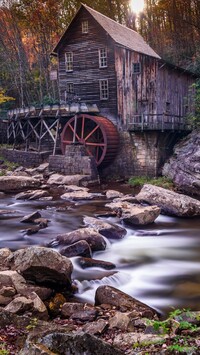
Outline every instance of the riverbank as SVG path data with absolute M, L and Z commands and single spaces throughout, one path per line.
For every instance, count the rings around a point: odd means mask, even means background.
M 105 354 L 110 355 L 115 354 L 177 354 L 181 353 L 192 354 L 198 354 L 200 341 L 200 312 L 185 310 L 174 310 L 165 318 L 152 308 L 120 291 L 110 286 L 99 286 L 95 292 L 95 305 L 78 301 L 76 286 L 71 278 L 72 265 L 69 259 L 50 249 L 38 247 L 33 247 L 19 250 L 13 253 L 7 249 L 0 249 L 1 260 L 0 273 L 1 292 L 0 297 L 1 306 L 0 319 L 1 334 L 3 341 L 0 345 L 0 353 L 5 354 L 19 354 L 23 355 L 42 354 L 71 354 Z
M 181 352 L 183 347 L 193 347 L 193 350 L 189 349 L 189 353 L 197 351 L 198 354 L 198 339 L 199 325 L 198 320 L 199 314 L 196 312 L 191 314 L 187 313 L 180 316 L 184 319 L 177 318 L 173 322 L 172 318 L 178 314 L 170 315 L 170 319 L 166 322 L 162 320 L 162 316 L 156 311 L 156 307 L 150 307 L 155 313 L 152 318 L 152 311 L 149 312 L 149 305 L 145 305 L 145 314 L 138 312 L 138 301 L 143 298 L 137 297 L 136 303 L 137 307 L 135 305 L 134 297 L 126 296 L 131 298 L 132 302 L 132 306 L 130 308 L 123 304 L 112 304 L 110 300 L 113 300 L 112 291 L 106 301 L 104 300 L 97 304 L 89 301 L 85 302 L 84 297 L 86 297 L 87 291 L 93 288 L 92 284 L 97 286 L 94 297 L 96 300 L 96 294 L 99 284 L 104 287 L 104 295 L 105 289 L 110 281 L 115 281 L 119 288 L 122 286 L 126 276 L 131 287 L 134 288 L 134 283 L 138 283 L 139 279 L 132 278 L 133 283 L 131 284 L 128 272 L 130 272 L 130 265 L 132 264 L 135 276 L 141 273 L 139 266 L 141 262 L 141 250 L 144 255 L 144 261 L 142 258 L 142 264 L 146 259 L 149 260 L 146 265 L 149 269 L 149 273 L 148 278 L 144 279 L 147 288 L 155 270 L 161 270 L 162 260 L 163 255 L 159 254 L 164 250 L 168 250 L 167 258 L 168 262 L 170 257 L 173 262 L 173 251 L 176 256 L 181 255 L 181 257 L 192 242 L 191 236 L 187 244 L 184 245 L 184 249 L 180 249 L 183 247 L 183 241 L 178 241 L 174 235 L 170 240 L 169 236 L 160 238 L 162 235 L 161 231 L 156 229 L 157 223 L 157 218 L 153 225 L 131 227 L 127 233 L 127 227 L 125 237 L 123 229 L 125 226 L 123 222 L 119 223 L 122 216 L 123 211 L 119 210 L 112 211 L 108 208 L 105 208 L 105 204 L 112 202 L 117 197 L 122 199 L 123 202 L 124 197 L 121 192 L 104 190 L 97 192 L 93 190 L 80 190 L 80 188 L 75 189 L 75 195 L 66 195 L 67 194 L 72 194 L 73 191 L 69 191 L 69 186 L 62 185 L 59 177 L 57 175 L 57 180 L 53 177 L 54 184 L 47 188 L 47 180 L 43 181 L 43 185 L 42 191 L 49 193 L 45 196 L 41 196 L 38 190 L 31 189 L 28 193 L 27 188 L 22 192 L 16 191 L 15 196 L 12 201 L 5 205 L 5 210 L 1 217 L 1 222 L 6 220 L 4 218 L 7 212 L 7 221 L 10 221 L 9 225 L 11 228 L 12 220 L 12 211 L 14 214 L 13 216 L 17 223 L 19 230 L 23 228 L 24 231 L 21 240 L 24 245 L 23 250 L 27 250 L 31 243 L 37 244 L 45 241 L 45 235 L 49 241 L 53 239 L 58 235 L 57 225 L 53 228 L 52 221 L 53 223 L 55 214 L 58 213 L 60 221 L 61 214 L 64 222 L 65 220 L 65 235 L 77 229 L 73 226 L 70 226 L 69 231 L 66 231 L 69 223 L 72 218 L 72 212 L 79 217 L 77 225 L 78 226 L 84 222 L 83 215 L 86 214 L 86 220 L 88 224 L 88 216 L 90 223 L 95 223 L 92 219 L 95 212 L 99 224 L 95 226 L 96 232 L 103 229 L 105 233 L 105 226 L 100 230 L 99 222 L 105 217 L 106 221 L 120 227 L 115 230 L 111 229 L 110 233 L 120 233 L 117 235 L 124 237 L 116 242 L 112 240 L 108 243 L 105 251 L 93 251 L 93 257 L 97 258 L 99 265 L 101 258 L 105 262 L 104 266 L 115 260 L 115 266 L 107 270 L 101 266 L 101 276 L 99 276 L 96 267 L 91 268 L 91 265 L 85 268 L 86 263 L 85 262 L 78 265 L 77 260 L 81 261 L 81 257 L 69 259 L 73 261 L 72 287 L 67 293 L 65 287 L 58 289 L 51 286 L 52 292 L 50 296 L 47 289 L 46 291 L 44 299 L 41 299 L 42 304 L 37 297 L 40 297 L 42 293 L 37 290 L 33 290 L 33 285 L 38 287 L 36 280 L 30 280 L 30 275 L 36 275 L 32 268 L 30 274 L 21 270 L 18 263 L 16 270 L 15 269 L 8 267 L 9 272 L 20 272 L 18 277 L 24 277 L 25 281 L 22 281 L 23 287 L 17 287 L 20 292 L 19 294 L 15 286 L 11 285 L 4 285 L 1 290 L 1 296 L 6 297 L 4 292 L 8 295 L 7 291 L 13 298 L 1 311 L 2 316 L 0 318 L 1 322 L 7 321 L 6 325 L 9 333 L 9 327 L 13 327 L 16 328 L 17 321 L 22 322 L 22 318 L 15 317 L 16 314 L 23 314 L 23 320 L 25 316 L 27 323 L 22 326 L 22 328 L 13 330 L 17 335 L 18 333 L 17 339 L 23 338 L 22 339 L 21 347 L 23 346 L 22 354 L 31 354 L 31 351 L 40 351 L 39 354 L 45 349 L 46 353 L 50 352 L 57 353 L 58 349 L 58 345 L 69 346 L 73 349 L 77 349 L 76 354 L 82 354 L 84 349 L 80 348 L 80 343 L 87 344 L 89 353 L 96 354 L 110 354 L 118 352 L 124 354 L 145 354 L 149 352 L 150 354 L 167 353 L 171 353 L 168 351 L 174 351 L 179 346 Z M 41 216 L 35 216 L 32 221 L 21 222 L 26 217 L 24 212 L 28 213 L 27 207 L 31 209 L 37 210 L 40 205 Z M 25 305 L 25 311 L 14 308 L 14 313 L 4 309 L 13 301 L 18 300 L 16 302 L 19 308 L 19 304 L 18 302 L 20 297 L 28 298 L 26 300 L 22 300 L 21 306 Z M 52 208 L 55 203 L 54 197 L 50 194 L 55 188 L 57 196 L 65 195 L 64 199 L 62 199 L 62 205 L 57 206 L 55 209 Z M 170 276 L 173 263 L 169 263 L 164 266 L 166 274 L 164 278 L 161 276 L 165 285 L 165 278 Z M 39 312 L 35 314 L 36 310 L 33 313 L 34 303 L 42 305 L 43 313 L 42 318 Z M 16 230 L 14 224 L 10 239 L 8 238 L 4 239 L 4 245 L 9 244 L 13 239 Z M 31 228 L 37 226 L 41 227 L 41 222 L 43 227 L 32 234 L 29 234 Z M 162 248 L 157 249 L 156 246 L 158 242 L 163 243 L 164 239 L 168 243 Z M 164 289 L 157 285 L 156 286 L 158 295 L 162 295 Z M 161 264 L 155 263 L 155 269 L 152 269 L 152 264 L 154 263 L 154 259 L 158 261 L 161 259 Z M 164 217 L 163 232 L 166 233 L 166 217 Z M 27 282 L 32 287 L 32 291 L 27 293 Z M 117 289 L 118 295 L 117 300 L 122 300 L 121 292 Z M 184 225 L 180 220 L 176 220 L 182 234 L 180 226 Z M 175 219 L 170 220 L 173 229 L 175 226 Z M 9 251 L 9 257 L 15 259 L 13 255 L 13 251 Z M 135 202 L 135 196 L 129 196 L 128 199 L 130 204 L 130 198 Z M 20 183 L 24 181 L 30 182 L 30 180 L 19 178 Z M 3 194 L 1 201 L 6 201 L 6 195 Z M 14 350 L 17 355 L 21 349 L 20 347 Z M 79 292 L 82 288 L 84 291 L 81 298 Z M 37 169 L 33 172 L 36 177 L 39 172 Z M 24 286 L 26 289 L 26 294 L 22 294 Z M 59 354 L 65 353 L 60 347 Z M 153 291 L 153 285 L 151 285 L 150 295 Z M 33 295 L 29 298 L 31 293 L 35 292 L 37 296 Z M 101 343 L 100 340 L 106 341 L 106 345 Z M 90 199 L 92 192 L 94 200 Z M 3 265 L 5 268 L 6 263 L 4 259 Z M 48 289 L 46 282 L 43 286 Z M 20 257 L 19 260 L 24 260 L 24 257 Z M 196 290 L 197 299 L 198 297 L 198 290 Z M 22 171 L 18 171 L 19 177 Z M 79 197 L 78 191 L 82 191 Z M 119 255 L 119 259 L 116 259 L 116 255 Z M 115 289 L 112 284 L 111 290 Z M 43 172 L 42 177 L 47 173 Z M 129 206 L 126 201 L 126 208 Z M 23 206 L 23 213 L 20 207 Z M 45 221 L 47 224 L 45 228 L 44 227 Z M 176 240 L 177 245 L 173 245 Z M 52 251 L 48 247 L 47 251 Z M 47 272 L 47 267 L 45 270 L 45 275 Z M 26 281 L 27 273 L 29 277 Z M 1 325 L 3 333 L 3 323 Z M 40 336 L 35 336 L 37 332 Z M 90 344 L 92 344 L 93 348 L 90 348 Z M 14 178 L 16 184 L 17 180 L 18 179 Z M 42 166 L 39 169 L 41 173 Z M 35 220 L 38 220 L 34 226 Z M 18 236 L 15 239 L 19 241 Z M 61 256 L 67 259 L 67 256 Z M 184 283 L 182 281 L 182 286 L 184 287 Z M 43 303 L 46 308 L 43 309 Z M 87 194 L 84 196 L 83 191 Z M 82 245 L 87 246 L 84 242 Z M 138 242 L 142 245 L 139 247 Z M 188 323 L 182 324 L 183 321 Z M 23 343 L 26 338 L 27 342 Z M 48 208 L 44 208 L 45 204 Z M 52 261 L 52 257 L 48 259 Z M 52 270 L 50 274 L 52 278 Z M 42 323 L 44 327 L 41 329 Z M 175 323 L 177 327 L 173 327 Z M 180 274 L 179 278 L 183 277 Z M 170 292 L 170 287 L 167 291 Z M 137 260 L 136 256 L 140 258 Z M 136 293 L 134 289 L 133 294 Z M 42 334 L 44 330 L 44 337 Z M 9 286 L 12 290 L 8 289 Z M 12 210 L 14 206 L 15 210 Z M 86 209 L 84 210 L 83 205 Z M 54 238 L 52 237 L 54 233 Z M 184 293 L 184 288 L 182 290 Z M 173 326 L 171 330 L 171 325 Z M 99 206 L 97 211 L 98 204 Z

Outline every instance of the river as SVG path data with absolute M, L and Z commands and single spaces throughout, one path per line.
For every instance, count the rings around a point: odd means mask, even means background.
M 193 310 L 200 310 L 200 218 L 188 219 L 176 218 L 160 215 L 153 224 L 144 228 L 133 228 L 126 225 L 127 234 L 124 239 L 117 241 L 107 241 L 107 249 L 102 252 L 97 252 L 92 256 L 97 259 L 113 262 L 116 266 L 112 273 L 98 268 L 81 269 L 77 262 L 77 258 L 71 258 L 74 266 L 73 279 L 78 288 L 78 299 L 94 303 L 95 290 L 99 285 L 107 284 L 117 288 L 153 307 L 162 313 L 168 312 L 174 308 L 189 308 Z M 33 245 L 45 245 L 59 234 L 74 230 L 83 225 L 83 216 L 93 216 L 101 212 L 106 201 L 104 197 L 90 201 L 82 201 L 75 204 L 58 199 L 51 201 L 26 201 L 16 200 L 11 194 L 0 198 L 0 210 L 15 211 L 13 215 L 8 214 L 0 218 L 0 248 L 7 247 L 14 251 L 15 250 Z M 48 227 L 32 235 L 27 235 L 25 229 L 31 226 L 20 222 L 23 216 L 38 210 L 42 216 L 50 221 Z M 119 222 L 113 217 L 106 219 L 114 223 Z

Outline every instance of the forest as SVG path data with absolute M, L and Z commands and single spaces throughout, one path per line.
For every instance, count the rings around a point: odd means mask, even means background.
M 82 2 L 71 0 L 0 0 L 0 103 L 4 103 L 4 107 L 39 105 L 58 102 L 58 88 L 57 81 L 52 79 L 50 74 L 57 68 L 56 60 L 50 55 L 52 50 L 65 29 L 69 24 Z M 123 24 L 139 32 L 153 49 L 165 60 L 193 72 L 199 75 L 200 69 L 200 0 L 144 0 L 144 10 L 137 16 L 131 9 L 130 0 L 98 0 L 94 2 L 90 0 L 84 0 L 87 5 Z

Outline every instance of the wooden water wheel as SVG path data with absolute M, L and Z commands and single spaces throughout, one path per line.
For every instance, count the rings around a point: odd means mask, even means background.
M 61 138 L 61 148 L 64 155 L 66 145 L 78 143 L 83 144 L 86 148 L 89 155 L 94 157 L 96 162 L 97 166 L 109 164 L 114 158 L 117 152 L 119 144 L 119 135 L 117 129 L 111 121 L 106 118 L 98 116 L 91 116 L 87 114 L 78 114 L 71 118 L 65 125 L 62 131 Z

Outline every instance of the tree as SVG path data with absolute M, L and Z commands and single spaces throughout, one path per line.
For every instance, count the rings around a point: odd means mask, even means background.
M 5 89 L 4 91 L 1 87 L 0 90 L 0 105 L 6 102 L 14 100 L 16 100 L 12 97 L 6 96 L 5 93 Z

